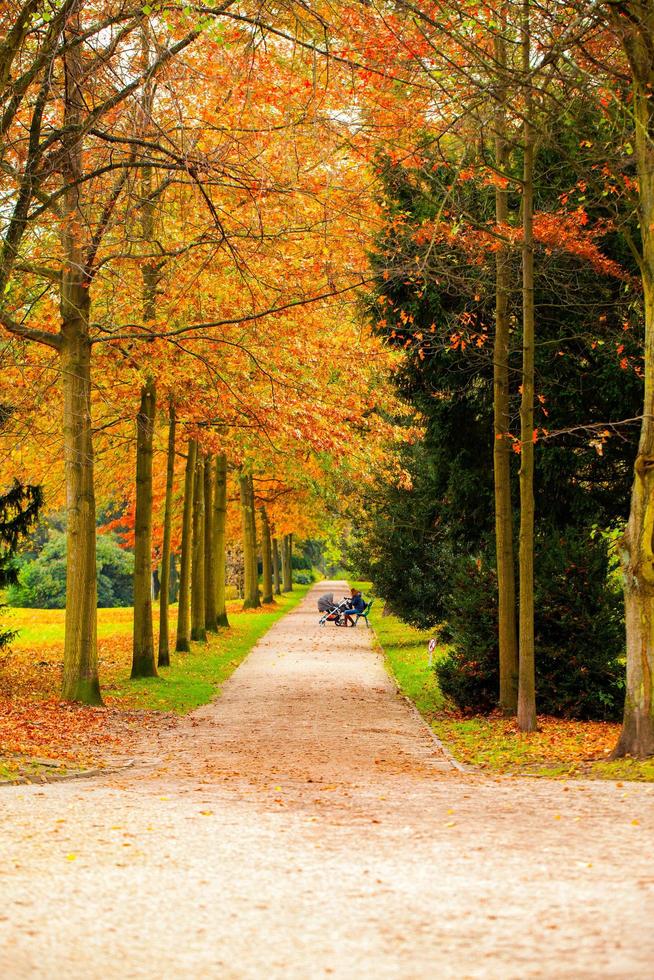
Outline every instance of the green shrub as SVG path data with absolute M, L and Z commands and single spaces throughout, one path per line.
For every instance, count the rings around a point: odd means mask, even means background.
M 624 694 L 624 683 L 622 597 L 611 585 L 606 541 L 600 537 L 593 539 L 570 531 L 565 537 L 553 533 L 539 542 L 536 565 L 535 606 L 536 691 L 538 712 L 567 718 L 612 720 L 620 718 Z M 450 570 L 452 587 L 447 626 L 442 629 L 442 638 L 451 644 L 451 651 L 434 668 L 444 695 L 464 710 L 489 711 L 497 705 L 499 680 L 498 667 L 496 585 L 494 569 L 487 556 L 483 559 L 468 559 L 455 570 Z
M 313 574 L 309 571 L 293 571 L 292 578 L 292 582 L 296 584 L 300 584 L 305 585 L 312 584 L 314 580 Z
M 64 533 L 52 530 L 44 547 L 35 559 L 22 562 L 19 569 L 17 582 L 9 587 L 7 594 L 8 603 L 12 606 L 35 608 L 66 608 L 66 541 Z M 133 601 L 133 555 L 121 548 L 115 535 L 105 534 L 97 537 L 98 607 L 130 606 Z

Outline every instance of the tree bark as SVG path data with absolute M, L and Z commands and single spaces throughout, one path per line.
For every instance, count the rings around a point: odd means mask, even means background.
M 204 493 L 205 515 L 205 622 L 206 630 L 210 632 L 217 632 L 216 595 L 216 565 L 214 523 L 214 504 L 213 457 L 210 453 L 206 455 L 204 463 Z
M 272 558 L 273 570 L 274 592 L 275 595 L 281 595 L 280 569 L 280 557 L 278 541 L 277 537 L 272 537 Z
M 216 455 L 215 468 L 215 479 L 213 533 L 214 537 L 213 549 L 215 568 L 215 599 L 216 621 L 217 627 L 229 627 L 226 609 L 226 557 L 225 540 L 227 509 L 227 457 L 223 452 Z
M 292 591 L 293 586 L 292 581 L 292 534 L 285 534 L 282 539 L 282 591 L 286 593 Z
M 531 732 L 537 729 L 535 690 L 534 609 L 534 411 L 534 354 L 535 332 L 534 289 L 533 188 L 535 154 L 530 73 L 531 67 L 530 0 L 524 0 L 521 26 L 522 65 L 525 81 L 525 102 L 523 132 L 523 239 L 522 254 L 523 276 L 523 351 L 522 392 L 520 412 L 521 430 L 519 570 L 520 580 L 519 625 L 519 666 L 517 720 L 520 731 Z
M 158 667 L 170 666 L 169 613 L 171 572 L 171 546 L 174 472 L 175 454 L 176 420 L 174 401 L 171 397 L 169 405 L 169 421 L 165 503 L 164 508 L 162 553 L 160 571 L 160 607 L 159 624 Z
M 62 324 L 60 349 L 64 408 L 64 443 L 67 521 L 67 583 L 62 697 L 67 700 L 100 705 L 101 699 L 97 666 L 97 605 L 96 520 L 94 486 L 94 465 L 91 417 L 91 348 L 89 334 L 90 282 L 85 273 L 85 253 L 81 238 L 80 221 L 80 183 L 83 170 L 82 141 L 74 134 L 81 123 L 85 100 L 80 88 L 84 70 L 81 45 L 71 45 L 64 57 L 64 102 L 62 152 L 62 180 L 67 189 L 63 195 L 61 233 L 63 261 L 60 302 Z M 79 32 L 79 13 L 70 22 L 70 32 Z
M 191 582 L 191 640 L 198 641 L 206 641 L 205 606 L 205 518 L 204 495 L 204 454 L 198 453 L 195 470 L 193 514 L 193 552 Z
M 169 603 L 173 603 L 178 601 L 178 590 L 179 578 L 176 563 L 176 555 L 174 551 L 171 551 L 170 556 L 170 573 L 169 596 Z
M 187 451 L 182 527 L 177 633 L 176 640 L 176 651 L 185 652 L 190 650 L 191 631 L 190 620 L 190 596 L 193 536 L 192 531 L 194 484 L 195 469 L 197 454 L 197 444 L 195 440 L 189 440 Z
M 134 595 L 134 622 L 131 678 L 156 676 L 152 615 L 152 469 L 153 443 L 156 407 L 156 389 L 153 377 L 148 376 L 141 390 L 141 403 L 137 421 Z M 149 249 L 154 236 L 154 203 L 152 195 L 152 167 L 143 167 L 140 176 L 140 211 L 142 240 Z M 154 321 L 156 297 L 157 273 L 155 264 L 149 260 L 141 267 L 143 316 L 146 323 Z M 142 132 L 147 133 L 150 125 L 153 88 L 150 82 L 144 86 L 141 98 L 140 111 Z M 146 26 L 142 30 L 142 56 L 144 70 L 149 64 L 149 39 Z
M 239 477 L 239 483 L 242 517 L 244 562 L 244 598 L 243 609 L 258 608 L 261 604 L 259 596 L 257 562 L 256 521 L 252 477 L 242 472 Z
M 635 137 L 636 161 L 639 184 L 640 229 L 642 244 L 641 272 L 644 292 L 645 323 L 644 370 L 645 377 L 643 413 L 628 523 L 622 542 L 621 553 L 624 578 L 626 633 L 626 687 L 623 727 L 612 757 L 629 755 L 639 758 L 654 755 L 654 405 L 654 107 L 651 102 L 654 84 L 654 15 L 641 4 L 628 3 L 623 6 L 610 7 L 614 25 L 622 40 L 631 67 Z
M 131 678 L 157 676 L 154 651 L 152 612 L 152 465 L 156 396 L 154 381 L 150 378 L 142 387 L 140 408 L 137 418 L 135 541 L 133 646 Z
M 502 244 L 496 253 L 496 297 L 494 359 L 494 483 L 496 562 L 498 593 L 499 688 L 499 706 L 507 714 L 515 713 L 517 706 L 518 674 L 518 651 L 517 646 L 515 576 L 510 462 L 511 458 L 509 383 L 509 337 L 510 251 L 508 245 Z M 501 175 L 507 174 L 509 160 L 509 145 L 506 135 L 506 81 L 501 79 L 497 102 L 495 147 L 496 167 Z M 506 227 L 509 213 L 507 187 L 497 186 L 495 191 L 496 221 L 499 228 Z M 506 64 L 505 29 L 495 40 L 495 58 L 498 70 L 504 71 Z
M 97 583 L 96 560 L 96 520 L 90 399 L 91 377 L 91 349 L 88 336 L 89 299 L 87 290 L 80 290 L 65 272 L 62 288 L 62 335 L 61 362 L 64 405 L 64 439 L 67 527 L 67 567 L 65 629 L 62 699 L 96 705 L 102 704 L 97 667 Z
M 263 575 L 262 590 L 263 594 L 262 599 L 262 604 L 269 604 L 273 602 L 272 550 L 270 528 L 266 509 L 263 504 L 260 508 L 262 534 L 262 553 Z

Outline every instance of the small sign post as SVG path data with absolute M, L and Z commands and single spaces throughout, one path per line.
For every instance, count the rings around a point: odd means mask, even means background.
M 429 657 L 428 664 L 430 668 L 432 667 L 434 650 L 435 651 L 437 646 L 437 642 L 436 638 L 431 638 L 428 644 Z

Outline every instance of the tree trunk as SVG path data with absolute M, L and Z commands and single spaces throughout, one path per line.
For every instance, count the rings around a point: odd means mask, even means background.
M 262 532 L 262 552 L 263 574 L 263 595 L 262 600 L 263 604 L 273 603 L 272 551 L 270 528 L 266 508 L 262 505 L 260 509 Z
M 152 613 L 152 470 L 153 442 L 156 407 L 156 389 L 154 379 L 149 375 L 141 389 L 141 403 L 137 421 L 135 545 L 134 552 L 134 620 L 132 666 L 131 678 L 157 676 L 154 648 Z M 154 204 L 152 196 L 152 168 L 144 167 L 140 175 L 140 211 L 142 239 L 149 248 L 154 234 Z M 142 267 L 142 303 L 145 323 L 154 321 L 157 274 L 155 264 L 149 260 Z M 150 83 L 144 86 L 141 100 L 142 132 L 147 132 L 151 114 L 152 87 Z M 149 40 L 145 26 L 142 32 L 142 52 L 144 68 L 149 64 Z
M 190 624 L 190 597 L 193 535 L 192 530 L 194 486 L 195 469 L 197 454 L 197 444 L 195 440 L 188 440 L 183 511 L 179 591 L 176 651 L 185 652 L 190 650 L 191 629 Z
M 628 523 L 622 542 L 621 554 L 624 578 L 626 633 L 626 691 L 622 732 L 612 756 L 621 757 L 627 754 L 639 758 L 654 755 L 654 436 L 654 121 L 652 115 L 652 91 L 654 87 L 654 23 L 650 11 L 639 4 L 630 3 L 613 11 L 613 21 L 622 39 L 632 71 L 636 158 L 639 186 L 640 231 L 642 242 L 641 271 L 644 291 L 645 321 L 644 371 L 645 381 L 643 413 Z
M 509 339 L 510 251 L 508 245 L 504 244 L 496 251 L 496 298 L 494 360 L 494 480 L 496 559 L 498 594 L 499 686 L 499 706 L 507 714 L 514 714 L 517 708 L 518 666 L 515 595 L 515 577 L 510 462 L 511 458 L 509 384 Z M 495 157 L 497 170 L 503 175 L 507 173 L 509 160 L 509 145 L 506 136 L 505 103 L 506 99 L 506 84 L 503 80 L 500 88 L 496 118 Z M 495 191 L 496 221 L 500 229 L 508 224 L 508 188 L 498 186 Z M 500 72 L 506 67 L 505 29 L 495 41 L 495 59 Z
M 169 613 L 171 570 L 171 556 L 172 517 L 175 452 L 176 420 L 174 403 L 171 397 L 169 405 L 169 421 L 165 502 L 164 509 L 162 553 L 160 571 L 160 604 L 158 658 L 158 667 L 170 666 Z
M 63 421 L 67 520 L 67 582 L 62 697 L 67 700 L 100 705 L 101 699 L 97 667 L 97 603 L 96 524 L 90 390 L 91 386 L 91 348 L 89 336 L 90 283 L 85 274 L 85 250 L 82 243 L 80 185 L 83 170 L 82 141 L 77 134 L 84 109 L 84 96 L 80 89 L 84 71 L 81 45 L 71 45 L 64 57 L 64 139 L 62 145 L 62 180 L 67 189 L 63 194 L 61 232 L 63 262 L 60 297 L 61 325 L 61 361 L 64 413 Z M 79 12 L 70 21 L 70 31 L 80 33 Z
M 286 593 L 292 591 L 292 534 L 285 534 L 282 539 L 282 591 Z
M 61 360 L 64 406 L 64 440 L 67 524 L 67 565 L 65 630 L 62 699 L 89 704 L 102 704 L 97 667 L 97 584 L 96 561 L 96 521 L 94 487 L 94 468 L 90 405 L 91 371 L 91 349 L 88 336 L 89 299 L 87 290 L 77 290 L 65 280 L 62 287 L 62 310 L 63 314 Z
M 170 555 L 170 574 L 169 597 L 169 603 L 173 603 L 178 601 L 178 590 L 179 578 L 176 563 L 176 555 L 173 550 Z
M 152 565 L 151 561 L 152 539 L 152 470 L 153 440 L 156 400 L 155 385 L 151 378 L 141 388 L 141 401 L 137 421 L 136 499 L 134 565 L 134 622 L 133 631 L 132 678 L 157 676 L 154 652 L 152 613 Z
M 256 521 L 254 503 L 254 495 L 252 477 L 242 472 L 239 477 L 239 484 L 242 514 L 244 565 L 244 598 L 243 609 L 257 608 L 261 605 L 258 587 L 256 528 Z
M 534 294 L 533 188 L 534 166 L 534 133 L 532 121 L 531 73 L 530 0 L 524 0 L 522 28 L 522 67 L 526 83 L 523 135 L 524 166 L 523 177 L 523 353 L 522 392 L 520 412 L 521 428 L 520 505 L 519 571 L 520 577 L 519 644 L 519 671 L 517 721 L 521 732 L 536 731 L 534 624 L 534 396 L 534 353 L 535 331 Z
M 214 539 L 213 548 L 215 575 L 215 600 L 216 622 L 217 627 L 229 627 L 226 609 L 226 566 L 225 537 L 227 510 L 227 458 L 224 452 L 216 455 L 215 468 L 214 511 L 213 528 Z
M 216 609 L 216 566 L 214 524 L 214 501 L 213 458 L 212 454 L 207 454 L 204 463 L 204 495 L 205 517 L 205 625 L 208 632 L 217 632 L 218 627 Z
M 278 541 L 277 537 L 272 537 L 272 560 L 273 570 L 274 592 L 275 595 L 281 595 L 280 569 L 280 557 Z
M 193 552 L 191 582 L 191 639 L 195 641 L 206 641 L 205 606 L 205 518 L 204 495 L 204 454 L 198 453 L 195 470 L 193 514 Z

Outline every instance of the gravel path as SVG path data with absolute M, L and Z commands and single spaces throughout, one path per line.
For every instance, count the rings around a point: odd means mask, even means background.
M 271 629 L 225 687 L 223 696 L 145 746 L 134 768 L 116 777 L 0 790 L 3 831 L 0 850 L 0 977 L 75 980 L 102 978 L 397 978 L 654 977 L 654 786 L 473 777 L 454 771 L 421 721 L 394 689 L 365 629 L 318 628 L 315 600 L 323 585 Z

